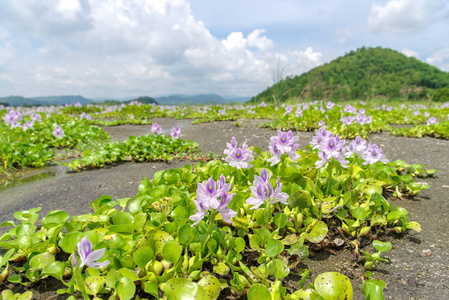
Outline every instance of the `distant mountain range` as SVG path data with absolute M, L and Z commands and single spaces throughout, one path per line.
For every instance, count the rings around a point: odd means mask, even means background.
M 81 103 L 82 104 L 92 104 L 118 102 L 128 103 L 132 101 L 138 101 L 146 103 L 154 103 L 165 105 L 196 104 L 217 104 L 242 103 L 249 100 L 251 97 L 233 97 L 225 98 L 215 94 L 186 95 L 180 94 L 160 97 L 150 97 L 146 96 L 131 98 L 133 97 L 115 99 L 107 98 L 103 98 L 89 99 L 79 95 L 37 97 L 27 98 L 20 96 L 11 96 L 0 98 L 0 103 L 12 106 L 28 106 L 51 105 L 60 105 Z

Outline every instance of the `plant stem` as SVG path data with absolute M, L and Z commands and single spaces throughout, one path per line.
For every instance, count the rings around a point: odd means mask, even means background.
M 328 195 L 329 193 L 331 183 L 332 179 L 333 163 L 332 159 L 330 162 L 329 160 L 328 167 L 328 171 L 327 169 L 328 175 L 328 179 L 326 188 L 325 195 Z
M 207 248 L 207 243 L 211 236 L 215 219 L 217 212 L 215 209 L 212 209 L 210 215 L 209 213 L 208 222 L 208 228 L 207 237 L 204 243 L 203 248 L 203 252 L 205 252 Z

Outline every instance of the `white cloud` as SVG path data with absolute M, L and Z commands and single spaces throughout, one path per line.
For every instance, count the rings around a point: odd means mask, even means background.
M 425 61 L 430 64 L 435 66 L 444 71 L 449 72 L 449 48 L 445 48 L 435 52 L 429 57 Z
M 8 85 L 0 85 L 3 96 L 14 94 L 29 96 L 64 94 L 81 94 L 90 97 L 102 96 L 111 97 L 131 96 L 145 94 L 152 96 L 174 93 L 192 94 L 209 92 L 250 96 L 255 95 L 273 83 L 273 64 L 279 58 L 283 65 L 289 66 L 289 75 L 304 72 L 322 63 L 322 54 L 308 47 L 303 51 L 297 50 L 280 54 L 273 53 L 273 41 L 266 36 L 264 28 L 253 29 L 247 36 L 240 31 L 230 32 L 225 39 L 216 38 L 203 23 L 194 17 L 187 0 L 137 0 L 133 1 L 117 0 L 102 1 L 92 0 L 59 0 L 54 6 L 50 2 L 31 0 L 9 0 L 4 4 L 0 4 L 0 77 L 8 81 Z
M 389 0 L 385 5 L 374 3 L 371 8 L 370 14 L 368 18 L 368 25 L 371 31 L 376 32 L 392 32 L 396 34 L 403 34 L 419 32 L 423 30 L 432 23 L 445 16 L 443 12 L 447 4 L 445 0 Z
M 248 45 L 251 47 L 255 47 L 259 49 L 261 51 L 266 51 L 272 48 L 273 44 L 273 42 L 265 36 L 260 36 L 266 31 L 263 29 L 257 29 L 255 30 L 249 34 L 247 39 L 248 41 Z
M 419 59 L 419 55 L 416 51 L 408 49 L 404 48 L 406 49 L 404 49 L 400 52 L 408 57 L 414 57 L 418 59 Z

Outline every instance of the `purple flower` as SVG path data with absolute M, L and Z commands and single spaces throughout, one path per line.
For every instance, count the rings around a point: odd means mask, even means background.
M 176 139 L 180 137 L 181 135 L 181 129 L 176 126 L 175 125 L 172 129 L 170 134 L 173 139 Z
M 23 126 L 23 131 L 25 131 L 29 129 L 34 129 L 33 126 L 33 122 L 31 121 L 27 121 Z
M 41 115 L 38 113 L 32 113 L 30 116 L 31 120 L 34 122 L 41 122 Z
M 283 203 L 283 204 L 287 204 L 288 194 L 281 192 L 282 185 L 279 179 L 277 181 L 277 186 L 275 191 L 269 181 L 271 176 L 265 168 L 261 172 L 261 176 L 254 175 L 253 186 L 249 187 L 253 196 L 247 199 L 246 202 L 250 205 L 255 205 L 251 209 L 256 209 L 260 207 L 264 203 L 268 200 L 273 204 L 279 201 Z
M 269 148 L 270 152 L 273 156 L 273 158 L 269 160 L 273 165 L 277 164 L 280 160 L 280 155 L 287 153 L 292 160 L 295 161 L 300 157 L 296 152 L 299 145 L 294 143 L 298 140 L 298 136 L 294 137 L 292 131 L 284 132 L 278 129 L 278 135 L 270 138 Z
M 237 142 L 238 143 L 235 139 L 235 137 L 232 137 L 231 142 L 232 143 L 226 143 L 228 148 L 224 150 L 224 154 L 229 155 L 234 152 L 237 146 Z
M 327 162 L 331 159 L 334 158 L 339 162 L 342 167 L 346 167 L 348 161 L 344 160 L 345 152 L 344 146 L 345 144 L 345 140 L 340 140 L 338 135 L 334 136 L 331 132 L 325 132 L 324 130 L 320 129 L 317 133 L 315 137 L 317 138 L 311 142 L 316 143 L 313 147 L 319 150 L 318 154 L 319 160 L 315 164 L 319 169 Z M 327 138 L 322 138 L 324 134 Z
M 190 216 L 189 219 L 193 221 L 195 221 L 195 223 L 191 225 L 192 227 L 198 224 L 206 215 L 206 210 L 202 204 L 195 200 L 194 199 L 195 206 L 196 204 L 197 211 L 195 214 Z
M 53 132 L 53 134 L 56 138 L 60 138 L 64 136 L 64 132 L 62 128 L 60 126 L 56 126 Z
M 237 147 L 237 143 L 234 138 L 231 142 L 230 147 L 228 144 L 228 149 L 225 149 L 224 153 L 227 154 L 226 161 L 227 162 L 232 166 L 237 168 L 238 169 L 243 169 L 241 168 L 247 169 L 252 167 L 252 165 L 248 163 L 253 160 L 252 152 L 253 151 L 249 150 L 245 140 L 241 148 Z M 235 148 L 232 148 L 232 145 L 234 141 L 235 143 Z
M 198 183 L 197 194 L 197 198 L 194 202 L 198 211 L 194 215 L 190 216 L 189 219 L 196 222 L 192 226 L 196 225 L 199 221 L 203 219 L 209 209 L 216 209 L 222 216 L 224 221 L 229 222 L 230 218 L 234 217 L 238 214 L 231 209 L 228 208 L 228 205 L 232 199 L 235 194 L 230 194 L 228 193 L 231 188 L 231 184 L 226 182 L 224 175 L 222 174 L 216 183 L 212 178 L 208 179 L 205 184 Z
M 267 161 L 271 163 L 271 166 L 273 166 L 280 162 L 280 157 L 282 153 L 278 148 L 276 144 L 272 143 L 270 143 L 269 146 L 269 150 L 272 155 L 272 158 L 268 159 Z
M 96 262 L 104 256 L 105 252 L 105 248 L 93 251 L 92 250 L 92 243 L 88 240 L 86 236 L 77 244 L 78 249 L 78 253 L 80 257 L 81 263 L 80 268 L 81 268 L 85 265 L 89 267 L 95 268 L 99 269 L 98 268 L 103 266 L 105 267 L 109 265 L 109 261 L 107 260 L 103 262 Z M 72 258 L 72 264 L 76 260 Z
M 228 208 L 228 205 L 232 199 L 235 194 L 232 194 L 224 193 L 222 197 L 220 198 L 219 205 L 216 209 L 221 214 L 224 221 L 226 222 L 230 222 L 230 218 L 232 218 L 236 216 L 238 212 L 233 211 L 232 209 Z
M 318 126 L 321 127 L 325 126 L 325 122 L 322 120 L 321 119 L 318 123 Z
M 433 124 L 437 124 L 436 118 L 434 117 L 432 117 L 428 119 L 427 122 L 427 126 L 429 126 Z
M 158 135 L 160 134 L 162 130 L 160 126 L 156 123 L 155 123 L 152 125 L 151 132 Z
M 370 145 L 366 147 L 365 151 L 363 152 L 362 157 L 365 161 L 364 160 L 363 165 L 366 165 L 375 163 L 379 161 L 383 162 L 384 164 L 388 163 L 388 161 L 383 153 L 381 148 L 380 148 L 375 144 L 370 144 Z

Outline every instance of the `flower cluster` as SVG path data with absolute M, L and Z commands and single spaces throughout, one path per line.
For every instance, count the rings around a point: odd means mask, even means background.
M 56 126 L 53 132 L 52 131 L 53 135 L 57 138 L 60 138 L 64 136 L 64 132 L 62 128 L 60 126 Z
M 225 176 L 221 175 L 219 180 L 216 182 L 211 178 L 207 180 L 205 184 L 198 183 L 197 190 L 197 197 L 194 202 L 198 211 L 193 215 L 188 218 L 195 222 L 192 226 L 196 225 L 199 221 L 203 219 L 209 209 L 214 209 L 218 211 L 222 216 L 225 222 L 229 222 L 230 218 L 234 217 L 238 214 L 227 206 L 232 199 L 235 194 L 228 193 L 231 188 L 231 184 L 226 182 Z
M 162 130 L 162 128 L 156 123 L 155 122 L 152 126 L 151 131 L 153 134 L 157 134 L 157 135 L 161 134 Z
M 323 127 L 321 127 L 313 138 L 311 144 L 314 149 L 318 149 L 318 154 L 319 160 L 315 164 L 319 169 L 331 159 L 334 158 L 339 162 L 342 167 L 346 167 L 348 161 L 344 160 L 345 153 L 345 149 L 344 147 L 345 143 L 345 139 L 341 140 L 338 135 L 334 135 L 332 132 L 328 131 Z
M 227 143 L 228 148 L 223 151 L 227 156 L 225 160 L 232 166 L 238 169 L 242 169 L 243 168 L 247 169 L 253 167 L 249 163 L 253 158 L 252 151 L 248 149 L 247 140 L 242 144 L 242 147 L 237 147 L 237 142 L 234 136 L 231 140 L 231 143 Z
M 181 129 L 179 127 L 175 126 L 172 129 L 170 134 L 173 139 L 176 139 L 180 137 L 181 135 Z
M 5 124 L 9 124 L 11 128 L 21 127 L 19 126 L 21 126 L 20 122 L 22 119 L 23 118 L 21 113 L 17 110 L 11 110 L 6 114 L 4 115 L 4 119 L 3 119 Z
M 436 118 L 434 117 L 430 117 L 427 121 L 427 126 L 429 126 L 433 124 L 437 124 Z
M 298 139 L 298 135 L 294 137 L 292 131 L 284 132 L 279 129 L 278 131 L 278 135 L 270 138 L 269 149 L 270 153 L 272 154 L 272 158 L 268 159 L 271 164 L 271 166 L 275 165 L 280 162 L 280 156 L 285 153 L 289 155 L 289 157 L 295 162 L 300 156 L 296 152 L 299 146 L 299 145 L 295 143 Z
M 378 160 L 386 164 L 388 161 L 383 153 L 382 149 L 375 144 L 369 144 L 358 135 L 355 140 L 351 142 L 347 148 L 346 157 L 349 157 L 355 153 L 356 153 L 364 159 L 363 165 L 366 165 L 376 163 Z
M 271 175 L 264 167 L 261 171 L 260 176 L 255 175 L 254 178 L 253 184 L 250 188 L 253 197 L 248 198 L 246 201 L 249 205 L 255 205 L 251 209 L 256 209 L 260 207 L 264 203 L 269 200 L 271 204 L 278 202 L 285 204 L 287 204 L 288 194 L 281 191 L 282 185 L 279 178 L 277 180 L 277 185 L 275 191 L 269 181 L 271 177 Z

